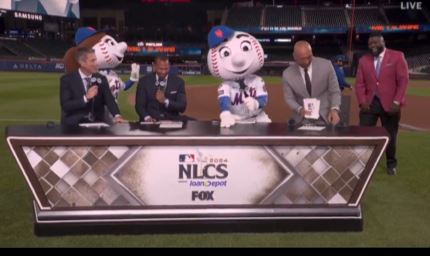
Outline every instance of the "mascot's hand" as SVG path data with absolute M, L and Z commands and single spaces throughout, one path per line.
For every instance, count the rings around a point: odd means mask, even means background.
M 223 111 L 220 115 L 221 122 L 220 127 L 228 128 L 234 125 L 235 125 L 236 121 L 240 119 L 238 116 L 234 115 L 229 111 Z
M 140 65 L 135 63 L 134 62 L 131 66 L 131 70 L 130 79 L 131 81 L 136 82 L 139 80 L 140 72 Z
M 257 110 L 259 108 L 259 104 L 257 100 L 255 98 L 251 97 L 246 97 L 244 100 L 244 102 L 249 110 L 250 111 L 252 112 L 253 111 Z

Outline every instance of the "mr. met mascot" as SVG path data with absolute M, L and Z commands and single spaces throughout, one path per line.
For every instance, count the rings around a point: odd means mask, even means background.
M 222 79 L 223 81 L 218 89 L 218 101 L 220 108 L 220 117 L 221 121 L 220 126 L 227 128 L 234 125 L 238 122 L 255 122 L 268 123 L 272 121 L 263 110 L 268 101 L 268 95 L 265 84 L 262 78 L 253 74 L 263 66 L 264 62 L 264 52 L 261 45 L 256 38 L 246 32 L 235 31 L 228 27 L 224 26 L 215 26 L 210 31 L 208 35 L 208 40 L 209 50 L 207 60 L 210 73 L 214 76 Z
M 139 80 L 139 73 L 140 65 L 133 63 L 131 66 L 131 72 L 129 80 L 125 82 L 112 70 L 120 64 L 121 64 L 124 58 L 124 55 L 127 49 L 127 44 L 124 42 L 118 42 L 112 37 L 103 32 L 99 32 L 90 27 L 80 27 L 75 34 L 75 42 L 76 46 L 69 49 L 64 56 L 65 71 L 68 73 L 78 70 L 79 66 L 74 57 L 76 50 L 81 47 L 91 48 L 94 50 L 97 60 L 97 64 L 100 74 L 106 76 L 112 94 L 116 101 L 120 90 L 128 90 L 133 84 Z

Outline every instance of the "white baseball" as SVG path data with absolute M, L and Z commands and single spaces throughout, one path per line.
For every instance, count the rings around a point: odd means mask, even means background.
M 97 66 L 101 69 L 110 69 L 115 67 L 122 63 L 125 53 L 127 49 L 127 44 L 124 42 L 120 42 L 118 43 L 115 39 L 108 35 L 102 37 L 98 43 L 93 46 L 97 60 Z

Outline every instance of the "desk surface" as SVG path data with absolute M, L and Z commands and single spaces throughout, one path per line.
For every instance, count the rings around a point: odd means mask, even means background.
M 28 137 L 32 136 L 43 137 L 99 137 L 114 136 L 127 137 L 164 136 L 168 137 L 187 136 L 200 137 L 198 136 L 213 137 L 221 137 L 254 136 L 258 137 L 275 136 L 281 136 L 294 137 L 298 136 L 333 137 L 374 137 L 387 136 L 386 131 L 381 127 L 361 127 L 357 126 L 341 127 L 327 127 L 322 131 L 304 131 L 291 128 L 285 123 L 255 124 L 238 124 L 231 128 L 220 128 L 218 124 L 207 122 L 189 121 L 180 129 L 169 129 L 159 128 L 159 125 L 144 125 L 137 123 L 118 124 L 107 128 L 83 128 L 79 127 L 73 128 L 64 128 L 58 125 L 51 127 L 44 125 L 19 125 L 6 127 L 6 137 L 16 136 L 19 137 Z

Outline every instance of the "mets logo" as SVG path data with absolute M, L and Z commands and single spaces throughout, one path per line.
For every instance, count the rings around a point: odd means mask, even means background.
M 235 95 L 232 102 L 230 103 L 233 105 L 237 105 L 242 104 L 244 103 L 243 99 L 244 94 L 243 91 L 242 91 L 235 93 Z M 256 98 L 256 89 L 254 88 L 250 88 L 249 92 L 249 96 L 255 98 Z
M 222 30 L 218 29 L 215 31 L 215 36 L 219 38 L 222 38 L 223 37 L 223 33 Z

